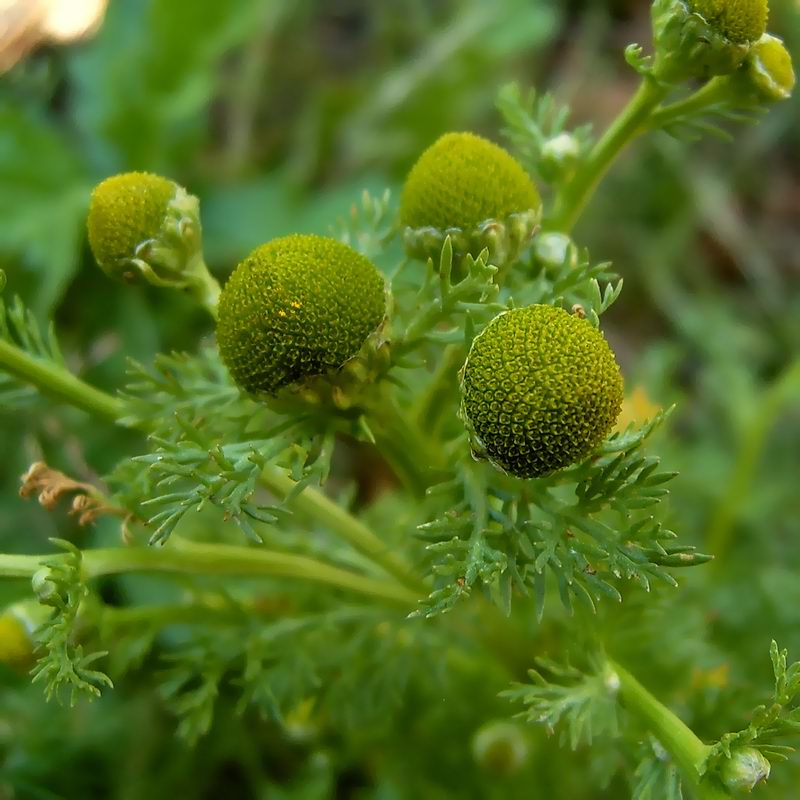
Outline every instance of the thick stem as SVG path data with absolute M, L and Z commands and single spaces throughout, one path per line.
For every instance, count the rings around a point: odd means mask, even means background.
M 649 117 L 648 128 L 655 129 L 667 127 L 678 120 L 699 114 L 723 100 L 730 95 L 730 80 L 728 76 L 721 77 L 719 76 L 712 79 L 694 93 L 683 99 L 661 107 Z
M 424 591 L 424 587 L 405 561 L 389 550 L 388 545 L 366 526 L 324 494 L 310 487 L 306 487 L 289 502 L 289 506 L 300 512 L 320 521 L 326 527 L 357 550 L 368 557 L 408 587 L 420 592 Z M 296 482 L 274 466 L 267 466 L 261 474 L 261 480 L 264 485 L 280 497 L 286 497 L 296 490 Z
M 83 550 L 81 556 L 83 573 L 87 579 L 108 575 L 138 572 L 228 576 L 290 578 L 318 583 L 412 607 L 420 599 L 420 595 L 395 583 L 365 576 L 306 557 L 258 548 L 196 543 L 174 537 L 166 548 L 113 548 Z M 30 578 L 42 567 L 44 562 L 59 559 L 58 555 L 38 556 L 0 555 L 0 576 Z
M 216 322 L 218 316 L 218 307 L 221 288 L 219 283 L 210 272 L 203 258 L 202 252 L 199 252 L 193 263 L 187 271 L 191 278 L 188 289 L 194 297 L 209 313 Z
M 38 358 L 4 340 L 0 340 L 0 369 L 27 383 L 35 385 L 42 393 L 62 402 L 66 402 L 91 414 L 116 421 L 123 414 L 123 405 L 120 400 L 87 384 L 63 368 L 43 359 Z
M 641 718 L 678 765 L 693 788 L 698 800 L 729 800 L 730 796 L 713 775 L 703 779 L 700 773 L 700 769 L 710 750 L 709 746 L 704 744 L 685 723 L 659 701 L 630 673 L 618 664 L 609 660 L 609 666 L 619 680 L 621 694 L 627 707 Z
M 648 119 L 669 90 L 649 76 L 645 76 L 636 92 L 626 107 L 595 145 L 586 161 L 557 198 L 554 213 L 543 222 L 545 230 L 568 233 L 572 229 L 596 188 L 616 158 L 627 144 L 647 127 Z

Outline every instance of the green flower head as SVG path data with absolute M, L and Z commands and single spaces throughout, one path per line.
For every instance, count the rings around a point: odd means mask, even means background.
M 423 258 L 438 254 L 445 236 L 449 233 L 457 251 L 476 254 L 488 246 L 495 261 L 510 259 L 533 234 L 541 212 L 541 199 L 534 183 L 519 163 L 504 149 L 481 137 L 470 133 L 449 133 L 442 136 L 421 155 L 406 179 L 400 201 L 400 219 L 406 230 L 406 245 L 412 254 Z
M 224 288 L 220 298 L 217 334 L 220 353 L 233 378 L 239 386 L 250 392 L 273 394 L 283 387 L 338 368 L 358 353 L 369 336 L 379 328 L 385 317 L 385 287 L 383 277 L 369 260 L 349 247 L 331 238 L 312 235 L 292 235 L 274 240 L 258 248 L 240 263 Z
M 144 281 L 156 286 L 205 290 L 209 279 L 202 258 L 202 247 L 198 200 L 172 181 L 160 176 L 143 172 L 130 172 L 109 177 L 96 186 L 92 193 L 87 222 L 89 243 L 98 265 L 109 276 L 131 283 Z
M 587 457 L 607 436 L 620 412 L 623 394 L 622 378 L 613 353 L 602 334 L 584 319 L 552 306 L 534 305 L 501 313 L 475 338 L 463 369 L 461 415 L 468 429 L 474 454 L 487 459 L 506 472 L 524 478 L 544 476 Z
M 655 51 L 654 75 L 660 80 L 676 83 L 691 79 L 704 79 L 717 75 L 729 75 L 736 71 L 747 55 L 751 45 L 760 39 L 765 32 L 768 18 L 768 0 L 655 0 L 652 9 Z
M 704 18 L 708 24 L 730 41 L 736 43 L 748 43 L 757 41 L 766 31 L 768 15 L 768 0 L 689 0 L 690 9 Z

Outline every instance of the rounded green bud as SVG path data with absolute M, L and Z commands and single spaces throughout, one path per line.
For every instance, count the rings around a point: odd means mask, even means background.
M 236 383 L 248 392 L 273 394 L 284 386 L 339 368 L 359 352 L 369 336 L 379 328 L 385 317 L 385 287 L 383 277 L 369 260 L 348 246 L 331 238 L 312 235 L 292 235 L 274 240 L 258 248 L 240 263 L 225 286 L 220 298 L 217 336 L 221 356 Z
M 34 633 L 51 613 L 50 609 L 34 600 L 24 600 L 8 607 L 0 613 L 0 662 L 16 670 L 27 670 L 33 662 L 36 645 L 34 638 Z
M 556 183 L 565 180 L 573 174 L 578 164 L 581 154 L 581 142 L 573 133 L 563 132 L 543 142 L 539 168 L 544 179 L 552 183 Z
M 413 256 L 422 258 L 437 257 L 446 236 L 450 235 L 456 254 L 477 256 L 484 247 L 488 248 L 493 262 L 506 263 L 514 258 L 535 232 L 541 213 L 541 199 L 533 182 L 520 164 L 504 149 L 481 137 L 470 133 L 449 133 L 442 136 L 421 155 L 406 179 L 400 201 L 400 221 L 406 227 L 405 240 L 407 249 Z
M 660 81 L 676 83 L 691 79 L 731 74 L 741 65 L 753 43 L 760 39 L 765 32 L 768 15 L 768 0 L 655 0 L 652 9 L 654 40 L 656 55 L 653 72 Z
M 750 793 L 759 784 L 766 781 L 769 777 L 771 769 L 770 763 L 762 753 L 754 747 L 747 746 L 734 750 L 731 754 L 723 763 L 720 771 L 720 775 L 724 785 L 730 790 L 741 794 Z
M 92 193 L 87 222 L 89 243 L 97 264 L 110 277 L 132 283 L 144 281 L 156 286 L 193 290 L 200 300 L 214 309 L 220 288 L 209 274 L 203 261 L 198 199 L 172 181 L 157 175 L 141 172 L 130 172 L 109 177 L 96 186 Z
M 14 614 L 9 611 L 5 611 L 0 616 L 0 662 L 16 669 L 21 669 L 29 666 L 32 661 L 34 648 L 30 632 L 22 621 Z
M 496 776 L 507 777 L 516 773 L 526 765 L 530 755 L 530 746 L 524 731 L 519 725 L 509 721 L 498 720 L 485 723 L 475 734 L 472 741 L 472 750 L 475 761 L 484 770 Z
M 742 69 L 736 76 L 738 83 L 744 82 L 757 99 L 763 102 L 774 102 L 784 100 L 790 97 L 795 85 L 795 75 L 791 57 L 782 40 L 766 33 L 762 38 L 751 47 Z
M 474 457 L 485 458 L 507 473 L 524 478 L 544 476 L 587 457 L 601 443 L 612 428 L 620 411 L 623 397 L 623 381 L 613 353 L 602 334 L 585 319 L 548 305 L 534 305 L 501 313 L 475 338 L 463 369 L 461 416 L 468 430 Z

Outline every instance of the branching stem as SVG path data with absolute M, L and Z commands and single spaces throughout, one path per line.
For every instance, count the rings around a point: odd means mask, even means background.
M 24 382 L 35 385 L 42 393 L 60 401 L 68 403 L 89 413 L 115 421 L 123 414 L 123 405 L 120 400 L 89 385 L 65 369 L 51 362 L 32 355 L 4 340 L 0 340 L 0 368 Z
M 26 382 L 33 384 L 44 393 L 57 399 L 114 422 L 124 416 L 124 402 L 87 384 L 63 368 L 42 360 L 0 339 L 0 366 Z M 389 550 L 386 543 L 346 510 L 312 487 L 307 487 L 292 499 L 290 505 L 297 510 L 317 520 L 403 583 L 417 591 L 423 591 L 422 584 L 405 562 Z M 270 467 L 262 473 L 262 483 L 282 499 L 296 491 L 296 482 L 279 470 Z M 121 557 L 128 558 L 134 550 L 119 549 Z M 264 551 L 247 550 L 251 554 Z M 5 574 L 0 566 L 0 575 Z
M 161 548 L 123 548 L 89 549 L 82 551 L 81 562 L 84 576 L 89 579 L 107 575 L 137 572 L 229 576 L 285 578 L 298 579 L 318 583 L 407 606 L 414 606 L 421 596 L 394 582 L 368 577 L 303 556 L 258 548 L 190 542 L 179 537 L 172 537 L 168 546 Z M 0 559 L 0 577 L 31 578 L 42 566 L 43 561 L 52 561 L 59 556 L 26 556 L 1 554 Z
M 619 691 L 627 707 L 645 723 L 678 765 L 694 789 L 697 800 L 724 800 L 731 796 L 714 776 L 702 777 L 700 770 L 711 748 L 703 743 L 685 723 L 659 701 L 629 672 L 613 661 L 609 661 L 609 667 L 619 680 Z
M 599 183 L 622 150 L 630 141 L 647 128 L 648 122 L 655 109 L 666 95 L 668 89 L 649 76 L 644 76 L 638 89 L 625 108 L 595 145 L 584 163 L 572 179 L 564 188 L 556 200 L 554 212 L 544 223 L 543 227 L 547 230 L 568 233 L 574 226 Z

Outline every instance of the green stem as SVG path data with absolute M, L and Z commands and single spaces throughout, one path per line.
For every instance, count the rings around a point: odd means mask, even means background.
M 697 800 L 723 800 L 731 795 L 721 786 L 715 777 L 703 778 L 700 769 L 710 750 L 682 720 L 660 702 L 630 673 L 617 663 L 609 660 L 608 665 L 614 675 L 619 679 L 620 693 L 628 708 L 643 720 L 662 745 L 670 754 L 694 789 Z
M 4 340 L 0 340 L 0 369 L 27 383 L 33 384 L 43 393 L 57 400 L 66 402 L 91 414 L 116 421 L 123 413 L 123 404 L 120 400 L 89 385 L 66 370 L 50 361 L 38 358 Z
M 223 576 L 286 578 L 300 579 L 326 585 L 412 607 L 420 599 L 420 595 L 396 583 L 365 576 L 303 556 L 262 549 L 225 545 L 197 543 L 173 537 L 168 548 L 112 548 L 83 550 L 81 556 L 83 573 L 87 579 L 108 575 L 139 572 Z M 2 554 L 0 558 L 0 576 L 30 578 L 48 562 L 60 556 L 23 556 Z
M 730 80 L 727 76 L 713 78 L 695 92 L 683 99 L 661 107 L 652 114 L 649 119 L 649 128 L 655 129 L 667 127 L 679 120 L 700 114 L 730 95 Z
M 203 253 L 199 253 L 195 262 L 190 268 L 191 280 L 188 289 L 194 297 L 209 313 L 216 322 L 218 316 L 218 306 L 221 288 L 219 283 L 209 270 L 203 258 Z
M 797 395 L 800 385 L 800 360 L 795 360 L 764 392 L 761 403 L 743 432 L 735 462 L 727 486 L 727 490 L 717 506 L 710 522 L 706 548 L 715 556 L 715 563 L 718 569 L 729 547 L 737 515 L 742 503 L 748 497 L 748 488 L 755 472 L 768 434 L 786 402 Z
M 34 385 L 42 391 L 58 399 L 115 422 L 124 415 L 124 403 L 78 379 L 62 368 L 40 360 L 0 339 L 0 366 L 20 378 Z M 423 590 L 422 584 L 403 560 L 389 551 L 386 544 L 366 526 L 322 493 L 309 486 L 291 500 L 290 505 L 320 522 L 405 584 L 419 591 Z M 296 491 L 296 482 L 275 468 L 269 467 L 262 474 L 262 484 L 283 498 Z M 132 551 L 120 550 L 121 554 Z
M 378 537 L 374 532 L 327 496 L 311 487 L 305 487 L 300 493 L 293 496 L 288 505 L 299 512 L 321 521 L 323 525 L 396 578 L 402 583 L 416 592 L 424 592 L 424 586 L 405 561 L 390 550 L 385 542 Z M 266 466 L 261 475 L 261 480 L 264 485 L 280 497 L 287 497 L 296 491 L 297 483 L 275 466 Z
M 543 223 L 546 230 L 568 233 L 572 229 L 596 188 L 616 158 L 627 144 L 647 127 L 650 116 L 669 90 L 649 76 L 644 76 L 638 89 L 626 107 L 592 149 L 586 161 L 557 198 L 553 214 Z

